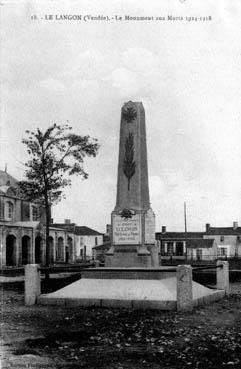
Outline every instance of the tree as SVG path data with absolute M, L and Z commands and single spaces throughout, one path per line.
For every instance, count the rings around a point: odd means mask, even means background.
M 88 179 L 88 175 L 84 169 L 83 165 L 85 157 L 96 157 L 99 147 L 97 139 L 86 136 L 81 136 L 71 133 L 72 128 L 67 124 L 62 126 L 54 124 L 43 133 L 38 127 L 36 132 L 26 131 L 28 137 L 21 140 L 26 146 L 30 159 L 25 163 L 26 169 L 25 174 L 26 180 L 18 182 L 18 186 L 20 191 L 27 200 L 40 202 L 43 206 L 45 210 L 46 226 L 46 266 L 49 266 L 49 230 L 51 218 L 51 209 L 52 205 L 60 201 L 64 194 L 64 188 L 71 185 L 71 181 L 70 177 L 73 175 L 78 175 L 84 179 Z

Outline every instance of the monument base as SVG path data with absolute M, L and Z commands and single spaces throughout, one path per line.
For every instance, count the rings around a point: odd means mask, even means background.
M 157 247 L 154 245 L 135 245 L 137 246 L 131 245 L 116 245 L 111 247 L 109 251 L 105 255 L 105 266 L 109 268 L 114 267 L 127 267 L 127 268 L 131 267 L 144 268 L 157 267 L 159 266 L 158 257 Z
M 173 268 L 140 269 L 136 268 L 97 268 L 99 269 L 86 270 L 82 271 L 82 278 L 79 280 L 53 293 L 40 295 L 38 298 L 38 304 L 49 305 L 76 306 L 87 307 L 91 306 L 102 307 L 142 309 L 177 310 L 177 280 Z M 193 299 L 193 305 L 196 306 L 206 304 L 223 298 L 225 295 L 225 290 L 212 290 L 192 281 Z
M 105 266 L 108 267 L 144 267 L 148 268 L 151 267 L 151 256 L 149 255 L 138 255 L 136 251 L 135 253 L 117 253 L 119 254 L 114 253 L 113 255 L 106 255 L 105 260 Z
M 106 253 L 105 262 L 105 267 L 137 267 L 142 268 L 155 267 L 159 267 L 158 252 L 155 239 L 155 216 L 151 208 L 144 210 L 137 209 L 133 210 L 127 209 L 115 209 L 112 213 L 111 217 L 112 227 L 112 245 L 109 251 Z M 123 212 L 130 215 L 130 217 L 126 218 L 124 217 Z

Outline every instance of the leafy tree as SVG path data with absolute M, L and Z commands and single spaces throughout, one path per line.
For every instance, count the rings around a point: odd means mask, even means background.
M 51 209 L 52 205 L 60 201 L 64 194 L 64 188 L 71 185 L 71 181 L 70 177 L 73 175 L 78 175 L 84 179 L 89 178 L 83 166 L 85 157 L 96 157 L 99 147 L 97 139 L 84 136 L 76 135 L 71 132 L 72 128 L 67 124 L 62 126 L 54 124 L 43 133 L 38 127 L 36 132 L 26 131 L 28 137 L 21 140 L 26 146 L 30 159 L 25 163 L 26 169 L 25 174 L 26 180 L 18 182 L 19 189 L 25 198 L 31 201 L 38 201 L 43 204 L 45 210 L 46 224 L 46 265 L 49 266 L 49 230 L 51 218 Z

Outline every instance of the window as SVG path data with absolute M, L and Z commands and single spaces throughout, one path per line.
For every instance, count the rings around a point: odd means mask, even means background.
M 184 252 L 182 251 L 184 250 L 183 246 L 183 242 L 177 242 L 176 245 L 176 255 L 179 256 L 183 256 Z
M 223 242 L 224 240 L 224 236 L 222 234 L 220 237 L 220 241 Z
M 98 244 L 98 237 L 95 237 L 95 246 L 99 245 Z
M 188 249 L 188 254 L 189 258 L 193 259 L 193 249 L 188 248 L 187 251 Z
M 32 219 L 33 221 L 37 221 L 38 219 L 38 214 L 37 207 L 36 206 L 32 206 Z
M 11 219 L 12 221 L 13 217 L 13 205 L 10 201 L 6 203 L 6 217 L 7 219 Z
M 197 260 L 202 260 L 202 249 L 198 249 L 196 250 Z
M 237 242 L 239 242 L 240 244 L 241 240 L 241 236 L 239 234 L 237 237 Z
M 226 258 L 227 254 L 227 248 L 226 247 L 223 247 L 219 248 L 219 256 L 225 256 Z
M 162 241 L 160 245 L 160 249 L 161 255 L 165 255 L 165 245 L 163 241 Z
M 173 243 L 172 242 L 168 242 L 167 245 L 167 255 L 173 255 Z

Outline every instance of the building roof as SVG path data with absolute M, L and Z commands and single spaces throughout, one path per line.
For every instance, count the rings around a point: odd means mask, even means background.
M 14 186 L 0 185 L 0 194 L 5 195 L 11 197 L 16 197 L 16 190 Z
M 238 227 L 234 229 L 233 227 L 210 227 L 206 233 L 205 231 L 205 235 L 241 235 L 241 227 Z
M 98 250 L 99 251 L 103 250 L 104 251 L 109 249 L 111 245 L 111 243 L 109 242 L 105 242 L 107 243 L 103 243 L 103 244 L 92 247 L 92 249 Z
M 61 232 L 65 231 L 64 232 L 74 233 L 74 232 L 68 229 L 61 227 L 55 227 L 57 226 L 53 227 L 52 227 L 51 223 L 49 229 L 52 231 L 63 231 Z M 44 224 L 45 226 L 47 225 L 45 224 Z
M 1 170 L 0 171 L 0 186 L 14 186 L 19 182 L 16 179 L 6 172 Z
M 104 234 L 100 233 L 97 231 L 86 226 L 76 226 L 75 223 L 54 223 L 50 225 L 50 226 L 54 228 L 62 228 L 69 231 L 69 232 L 73 232 L 77 235 L 86 236 L 95 236 L 102 235 Z
M 160 232 L 156 232 L 156 239 L 161 239 L 166 240 L 170 239 L 171 240 L 188 239 L 192 238 L 193 239 L 195 238 L 202 239 L 204 234 L 206 233 L 202 232 L 166 232 L 164 233 Z
M 98 236 L 96 235 L 103 235 L 103 234 L 88 227 L 84 226 L 76 226 L 75 229 L 75 234 L 79 235 L 83 235 L 84 237 L 84 235 L 89 236 L 94 235 Z
M 215 241 L 214 239 L 188 239 L 186 242 L 187 249 L 188 248 L 212 248 Z
M 6 192 L 12 187 L 5 185 L 0 185 L 0 192 L 4 193 L 8 193 Z
M 75 228 L 75 223 L 51 223 L 50 226 L 51 228 L 55 228 L 64 229 L 70 232 L 74 232 Z

